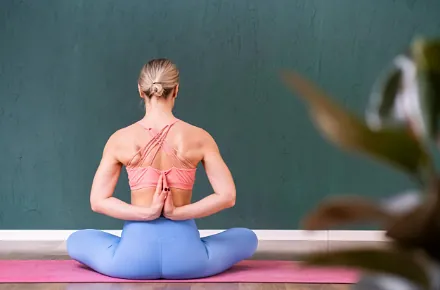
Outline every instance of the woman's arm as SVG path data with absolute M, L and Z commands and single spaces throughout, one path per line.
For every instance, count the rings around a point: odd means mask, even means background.
M 234 181 L 232 176 L 220 153 L 217 145 L 213 138 L 208 135 L 203 146 L 203 157 L 202 162 L 209 180 L 214 191 L 214 193 L 197 202 L 187 205 L 175 208 L 172 214 L 168 218 L 175 220 L 185 220 L 205 217 L 216 213 L 227 208 L 233 207 L 235 205 L 236 195 L 236 190 Z
M 117 134 L 114 134 L 107 143 L 104 149 L 101 161 L 94 178 L 91 190 L 90 199 L 91 207 L 93 211 L 102 214 L 118 219 L 124 220 L 139 221 L 151 220 L 157 217 L 154 209 L 130 205 L 112 196 L 121 172 L 122 165 L 116 157 L 117 141 Z

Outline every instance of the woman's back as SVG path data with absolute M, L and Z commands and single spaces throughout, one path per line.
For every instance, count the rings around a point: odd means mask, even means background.
M 191 203 L 192 189 L 195 179 L 197 165 L 202 161 L 204 154 L 204 144 L 207 139 L 207 132 L 199 128 L 177 119 L 158 121 L 154 122 L 145 117 L 143 120 L 118 131 L 112 141 L 118 144 L 113 148 L 118 148 L 116 155 L 118 159 L 126 168 L 131 190 L 131 201 L 133 205 L 150 206 L 155 192 L 159 177 L 162 173 L 173 195 L 174 204 L 178 207 Z

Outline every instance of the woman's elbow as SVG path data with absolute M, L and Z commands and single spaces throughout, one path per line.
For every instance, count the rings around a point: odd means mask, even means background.
M 233 193 L 225 194 L 225 204 L 226 208 L 231 208 L 235 206 L 236 199 L 236 195 L 235 192 L 231 192 Z
M 92 211 L 97 213 L 101 213 L 101 203 L 97 200 L 92 200 L 90 201 L 91 209 Z

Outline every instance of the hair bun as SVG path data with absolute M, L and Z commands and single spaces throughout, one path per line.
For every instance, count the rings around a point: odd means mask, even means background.
M 164 89 L 162 85 L 163 84 L 157 83 L 153 83 L 150 90 L 151 94 L 151 96 L 155 95 L 160 97 L 160 95 L 161 97 L 164 91 Z

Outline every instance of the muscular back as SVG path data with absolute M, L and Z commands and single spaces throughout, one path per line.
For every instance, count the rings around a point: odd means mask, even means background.
M 235 190 L 233 182 L 229 172 L 221 157 L 216 144 L 211 136 L 204 130 L 182 121 L 179 121 L 173 125 L 167 133 L 165 139 L 167 145 L 174 150 L 176 156 L 181 160 L 187 161 L 187 167 L 196 168 L 201 161 L 204 166 L 213 187 L 218 190 L 229 187 L 231 190 Z M 153 132 L 158 132 L 167 124 L 153 124 L 143 120 L 141 122 L 131 125 L 116 132 L 109 140 L 104 151 L 103 160 L 100 165 L 108 168 L 110 176 L 113 167 L 114 175 L 119 175 L 122 166 L 126 167 L 136 163 L 140 167 L 150 166 L 161 171 L 167 170 L 175 166 L 169 154 L 163 150 L 158 150 L 157 153 L 143 161 L 142 150 L 154 137 L 154 134 L 150 134 L 146 128 L 151 128 Z M 150 206 L 155 189 L 154 187 L 146 187 L 137 189 L 131 191 L 131 204 L 141 206 Z M 171 187 L 175 206 L 177 207 L 189 204 L 191 201 L 192 191 L 190 190 Z M 111 163 L 107 165 L 102 165 L 104 163 Z

